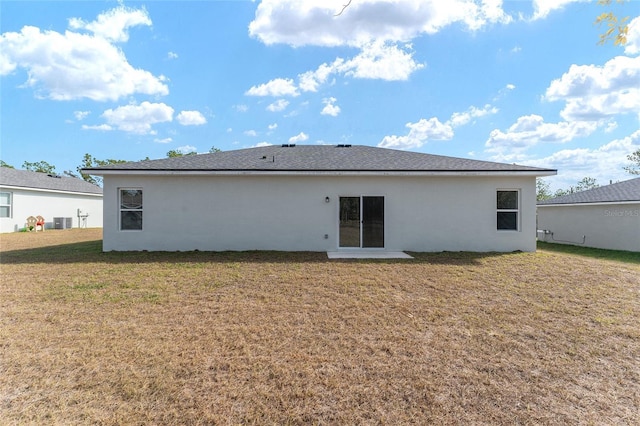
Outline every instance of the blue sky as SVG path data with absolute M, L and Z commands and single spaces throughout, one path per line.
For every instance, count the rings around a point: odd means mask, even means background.
M 228 150 L 271 144 L 361 144 L 452 156 L 556 168 L 559 176 L 547 179 L 553 189 L 569 187 L 587 175 L 602 184 L 632 177 L 623 170 L 627 155 L 640 147 L 640 3 L 636 0 L 611 7 L 617 15 L 631 17 L 627 46 L 596 45 L 602 29 L 592 24 L 596 16 L 607 10 L 591 1 L 551 0 L 518 1 L 474 0 L 425 1 L 421 0 L 355 0 L 337 17 L 346 0 L 265 0 L 261 1 L 143 1 L 130 2 L 90 1 L 3 1 L 0 5 L 0 159 L 18 168 L 25 162 L 48 161 L 59 172 L 76 169 L 86 152 L 99 159 L 136 160 L 165 157 L 168 150 L 207 152 L 212 147 Z

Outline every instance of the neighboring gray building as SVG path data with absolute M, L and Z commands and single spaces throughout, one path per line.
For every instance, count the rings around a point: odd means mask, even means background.
M 432 155 L 364 146 L 306 146 L 282 145 L 111 165 L 87 169 L 83 172 L 104 176 L 104 250 L 158 250 L 162 251 L 195 250 L 372 251 L 498 251 L 535 251 L 535 223 L 536 177 L 554 175 L 555 170 Z
M 635 251 L 640 252 L 640 177 L 621 182 L 538 202 L 538 236 L 542 241 L 581 245 L 598 248 Z
M 102 227 L 102 189 L 81 179 L 2 167 L 0 167 L 0 232 L 5 233 L 18 231 L 25 228 L 27 217 L 40 215 L 44 217 L 46 222 L 45 229 L 53 228 L 57 225 L 64 228 L 81 226 L 94 227 Z M 65 220 L 58 220 L 58 224 L 54 223 L 54 218 Z

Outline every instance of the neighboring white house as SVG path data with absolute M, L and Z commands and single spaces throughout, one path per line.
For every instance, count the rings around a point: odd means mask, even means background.
M 111 165 L 82 171 L 104 177 L 104 213 L 103 250 L 139 250 L 172 251 L 206 250 L 211 251 L 240 250 L 324 251 L 352 250 L 421 251 L 534 251 L 536 247 L 536 177 L 554 175 L 555 170 L 432 155 L 364 146 L 308 146 L 282 145 Z
M 634 251 L 640 252 L 640 177 L 617 183 L 538 202 L 538 220 L 539 238 L 544 241 L 580 245 L 599 248 Z
M 102 227 L 102 188 L 77 178 L 66 177 L 4 167 L 0 167 L 0 233 L 20 231 L 26 227 L 26 219 L 30 216 L 43 216 L 45 220 L 45 229 L 56 228 L 85 227 Z

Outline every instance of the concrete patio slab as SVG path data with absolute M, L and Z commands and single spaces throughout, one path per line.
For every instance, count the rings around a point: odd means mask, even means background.
M 381 251 L 341 251 L 337 252 L 327 252 L 328 259 L 412 259 L 413 257 L 403 252 Z

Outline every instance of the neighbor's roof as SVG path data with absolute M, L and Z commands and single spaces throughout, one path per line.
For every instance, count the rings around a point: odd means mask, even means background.
M 4 167 L 0 167 L 0 186 L 7 187 L 18 187 L 28 189 L 32 189 L 56 191 L 93 194 L 102 194 L 102 188 L 78 178 L 63 176 L 53 175 L 25 170 L 20 170 Z
M 109 165 L 101 167 L 84 169 L 84 172 L 101 175 L 100 172 L 135 171 L 142 172 L 165 171 L 182 171 L 239 172 L 243 171 L 268 172 L 452 172 L 528 172 L 550 174 L 555 174 L 556 170 L 435 155 L 366 146 L 336 145 L 284 145 L 253 148 L 154 160 L 149 160 Z
M 576 204 L 601 203 L 612 203 L 640 201 L 640 178 L 637 178 L 625 181 L 592 189 L 537 202 L 538 205 Z

